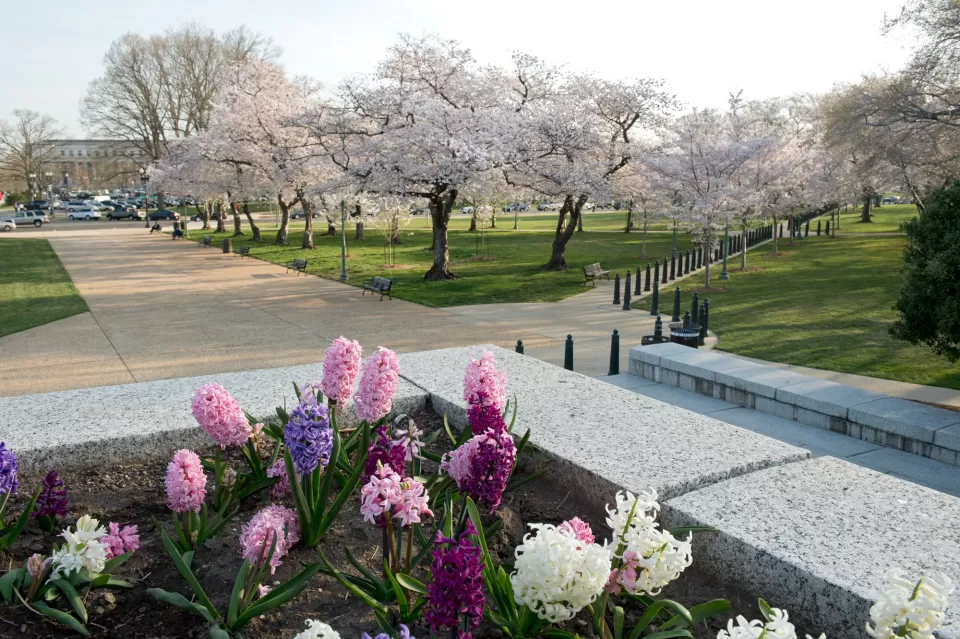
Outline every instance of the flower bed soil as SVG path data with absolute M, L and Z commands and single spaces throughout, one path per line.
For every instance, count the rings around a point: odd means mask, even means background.
M 142 546 L 115 575 L 135 583 L 134 590 L 97 590 L 87 596 L 91 635 L 97 637 L 116 639 L 157 639 L 207 637 L 207 624 L 202 619 L 148 597 L 146 588 L 160 588 L 193 597 L 165 552 L 152 522 L 154 518 L 171 530 L 163 485 L 165 463 L 121 465 L 78 473 L 63 473 L 70 501 L 69 524 L 87 512 L 104 523 L 138 524 Z M 598 539 L 609 538 L 603 504 L 587 503 L 574 490 L 559 485 L 547 474 L 506 493 L 500 508 L 487 519 L 502 518 L 502 528 L 488 541 L 499 562 L 512 562 L 514 548 L 521 543 L 528 523 L 558 523 L 575 515 L 590 523 Z M 361 602 L 347 593 L 333 578 L 318 574 L 295 600 L 248 625 L 243 632 L 245 638 L 288 639 L 304 629 L 306 618 L 319 619 L 331 625 L 345 639 L 359 639 L 361 632 L 378 633 L 373 613 Z M 238 517 L 216 538 L 207 542 L 196 554 L 193 564 L 195 574 L 218 609 L 224 612 L 241 560 L 238 541 L 240 528 L 262 504 L 250 498 Z M 375 572 L 379 571 L 381 532 L 360 517 L 358 497 L 353 496 L 320 546 L 337 569 L 350 570 L 342 547 L 347 546 Z M 694 539 L 694 564 L 661 594 L 689 606 L 717 598 L 728 598 L 732 604 L 730 615 L 758 616 L 755 599 L 696 570 L 697 545 Z M 24 608 L 0 604 L 0 637 L 48 639 L 76 636 L 71 631 L 55 626 Z M 52 544 L 63 540 L 45 533 L 32 520 L 8 553 L 0 552 L 0 570 L 23 565 L 28 556 L 36 551 L 49 556 Z M 298 548 L 285 557 L 274 578 L 282 581 L 296 574 L 300 562 L 312 563 L 318 560 L 316 551 Z M 563 626 L 587 639 L 594 636 L 586 609 Z M 440 417 L 426 410 L 412 417 L 427 435 L 443 425 Z M 694 631 L 697 638 L 714 638 L 728 617 L 709 620 Z M 23 477 L 19 494 L 8 512 L 19 513 L 26 499 L 27 487 L 38 485 L 39 478 Z M 482 623 L 474 635 L 479 639 L 503 637 L 501 630 Z M 530 472 L 534 462 L 525 455 L 516 472 Z M 420 624 L 410 629 L 415 636 L 428 639 L 429 630 Z M 627 604 L 627 629 L 639 614 Z M 433 449 L 438 452 L 448 441 L 442 435 Z M 228 456 L 235 467 L 240 467 L 239 455 Z M 436 470 L 428 464 L 424 472 Z

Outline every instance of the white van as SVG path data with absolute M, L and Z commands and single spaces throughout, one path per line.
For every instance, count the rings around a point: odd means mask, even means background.
M 95 195 L 87 199 L 93 201 L 100 202 L 104 202 L 111 199 L 108 195 Z

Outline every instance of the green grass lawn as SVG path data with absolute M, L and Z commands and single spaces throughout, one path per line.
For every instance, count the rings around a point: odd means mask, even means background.
M 929 385 L 960 389 L 960 364 L 952 365 L 925 348 L 892 339 L 886 330 L 894 318 L 893 304 L 901 284 L 900 267 L 904 238 L 840 236 L 832 239 L 810 237 L 793 246 L 781 240 L 779 257 L 766 256 L 769 244 L 748 253 L 748 267 L 760 267 L 760 271 L 740 273 L 738 258 L 731 265 L 731 278 L 726 282 L 718 282 L 719 268 L 711 269 L 712 287 L 727 287 L 728 293 L 710 293 L 710 329 L 719 335 L 721 349 L 741 355 L 778 362 Z M 703 286 L 702 276 L 682 285 L 681 308 L 689 310 L 691 297 L 686 289 Z M 659 310 L 668 318 L 672 310 L 672 287 L 668 288 Z M 649 308 L 649 301 L 639 306 Z
M 585 231 L 597 230 L 612 231 L 622 231 L 626 224 L 626 211 L 603 211 L 583 214 L 583 225 Z M 554 212 L 540 212 L 536 215 L 530 214 L 518 216 L 518 228 L 522 231 L 555 231 L 558 213 Z M 497 219 L 497 229 L 486 229 L 492 232 L 506 232 L 513 231 L 514 223 L 514 215 L 510 213 L 499 213 Z M 470 216 L 456 212 L 452 215 L 449 225 L 450 230 L 468 230 L 470 223 Z M 430 221 L 426 216 L 422 215 L 413 217 L 408 228 L 415 229 L 430 229 Z M 651 221 L 648 225 L 648 230 L 655 231 L 668 231 L 668 224 L 662 221 Z M 634 214 L 634 221 L 635 228 L 640 222 L 641 214 Z
M 861 213 L 861 207 L 850 207 L 846 213 L 841 212 L 841 221 L 838 232 L 845 233 L 866 233 L 899 232 L 899 225 L 919 215 L 915 205 L 883 205 L 878 208 L 873 208 L 871 212 L 872 223 L 864 223 L 860 221 Z
M 422 277 L 432 263 L 429 231 L 407 229 L 403 232 L 402 245 L 395 247 L 395 267 L 384 266 L 384 250 L 382 238 L 369 228 L 363 242 L 351 240 L 352 233 L 348 233 L 348 282 L 358 286 L 362 280 L 376 275 L 395 279 L 393 293 L 396 297 L 435 307 L 502 302 L 556 301 L 583 291 L 582 265 L 599 261 L 606 268 L 623 273 L 649 261 L 641 257 L 641 235 L 633 233 L 576 233 L 567 246 L 566 259 L 571 269 L 565 272 L 542 272 L 538 267 L 548 260 L 553 235 L 548 233 L 492 233 L 487 235 L 487 251 L 491 260 L 478 260 L 477 234 L 465 231 L 449 231 L 451 268 L 460 279 L 443 282 L 425 282 Z M 263 229 L 263 242 L 254 244 L 241 238 L 234 238 L 234 245 L 251 244 L 250 256 L 281 265 L 299 256 L 308 259 L 308 272 L 330 279 L 338 279 L 340 272 L 340 236 L 315 235 L 315 250 L 301 250 L 302 231 L 291 232 L 288 246 L 273 246 L 275 230 Z M 669 255 L 672 238 L 667 234 L 648 236 L 647 253 L 652 259 Z M 189 237 L 195 240 L 211 234 L 216 240 L 232 235 L 190 230 Z M 679 245 L 682 250 L 690 247 L 690 238 L 681 235 Z
M 86 311 L 87 307 L 48 241 L 40 239 L 0 239 L 0 319 L 0 336 L 11 334 Z

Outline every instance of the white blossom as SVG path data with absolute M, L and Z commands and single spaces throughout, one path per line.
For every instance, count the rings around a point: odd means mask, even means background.
M 882 593 L 870 610 L 870 617 L 874 627 L 867 623 L 866 628 L 868 634 L 879 639 L 892 639 L 896 637 L 907 637 L 911 639 L 932 639 L 944 620 L 948 596 L 955 590 L 952 582 L 945 574 L 937 580 L 926 577 L 915 579 L 909 578 L 899 569 L 894 568 L 887 572 Z
M 537 532 L 525 536 L 522 544 L 516 548 L 515 572 L 510 576 L 516 602 L 533 610 L 541 618 L 553 623 L 570 619 L 580 610 L 595 600 L 602 592 L 611 571 L 611 553 L 607 547 L 596 544 L 585 544 L 571 534 L 561 532 L 554 525 L 530 524 L 531 528 Z
M 736 625 L 732 619 L 728 621 L 727 629 L 718 632 L 717 639 L 757 639 L 761 637 L 768 639 L 797 639 L 795 627 L 789 620 L 787 612 L 773 607 L 771 611 L 773 617 L 765 622 L 760 620 L 748 620 L 742 616 L 736 617 Z M 822 633 L 818 639 L 826 639 L 826 635 Z M 806 635 L 806 639 L 812 639 L 810 635 Z
M 618 491 L 615 498 L 616 504 L 614 508 L 606 507 L 607 513 L 606 523 L 613 530 L 616 541 L 625 541 L 626 536 L 635 534 L 638 530 L 644 530 L 654 526 L 656 514 L 659 510 L 656 490 L 652 489 L 648 492 L 642 492 L 636 495 L 628 491 L 624 493 Z
M 308 629 L 294 636 L 293 639 L 340 639 L 340 635 L 332 627 L 325 623 L 308 618 L 307 623 Z
M 61 535 L 67 543 L 55 549 L 52 555 L 53 570 L 51 574 L 51 579 L 56 578 L 85 569 L 91 574 L 103 571 L 107 559 L 105 547 L 99 542 L 100 538 L 106 536 L 107 532 L 105 528 L 99 525 L 99 521 L 85 514 L 77 522 L 75 530 L 71 531 L 69 527 L 63 530 Z

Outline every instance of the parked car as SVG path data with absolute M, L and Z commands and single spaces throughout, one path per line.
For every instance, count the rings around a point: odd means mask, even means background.
M 550 209 L 551 203 L 549 202 L 542 202 L 537 205 L 537 210 L 540 211 L 548 211 L 552 209 Z
M 460 208 L 460 212 L 463 214 L 472 214 L 476 208 L 472 206 L 464 206 Z
M 112 210 L 114 211 L 108 212 L 106 216 L 108 220 L 117 220 L 121 219 L 136 220 L 140 220 L 144 219 L 144 213 L 136 209 L 136 207 L 123 205 L 119 205 Z
M 203 215 L 199 213 L 195 213 L 190 219 L 191 221 L 198 222 L 203 222 Z M 214 212 L 209 215 L 209 221 L 218 221 L 219 217 L 218 213 Z
M 414 215 L 420 215 L 426 213 L 426 209 L 422 207 L 416 207 L 411 209 L 411 214 Z
M 7 218 L 0 218 L 0 231 L 9 232 L 16 230 L 17 225 L 14 219 L 9 217 Z
M 44 210 L 48 210 L 50 206 L 49 201 L 45 200 L 35 200 L 26 203 L 23 208 L 28 211 Z
M 75 205 L 71 207 L 68 207 L 68 220 L 82 219 L 86 220 L 101 219 L 101 212 L 89 204 L 83 204 L 81 205 Z
M 502 208 L 502 212 L 514 212 L 518 211 L 520 212 L 524 212 L 529 210 L 529 204 L 516 202 L 508 205 Z
M 301 209 L 296 209 L 290 213 L 290 219 L 298 219 L 304 217 L 304 211 Z M 311 214 L 313 219 L 317 219 L 321 217 L 319 213 L 315 212 Z
M 148 215 L 148 219 L 152 221 L 161 220 L 179 220 L 180 218 L 179 214 L 174 211 L 161 209 L 157 211 L 152 212 Z
M 48 223 L 49 221 L 47 214 L 40 210 L 34 211 L 35 210 L 27 211 L 26 210 L 15 213 L 11 218 L 17 223 L 15 224 L 24 226 L 31 224 L 36 227 L 41 227 L 44 223 Z
M 66 209 L 68 213 L 73 212 L 80 209 L 85 209 L 92 208 L 92 205 L 86 202 L 79 200 L 72 200 L 67 202 Z

